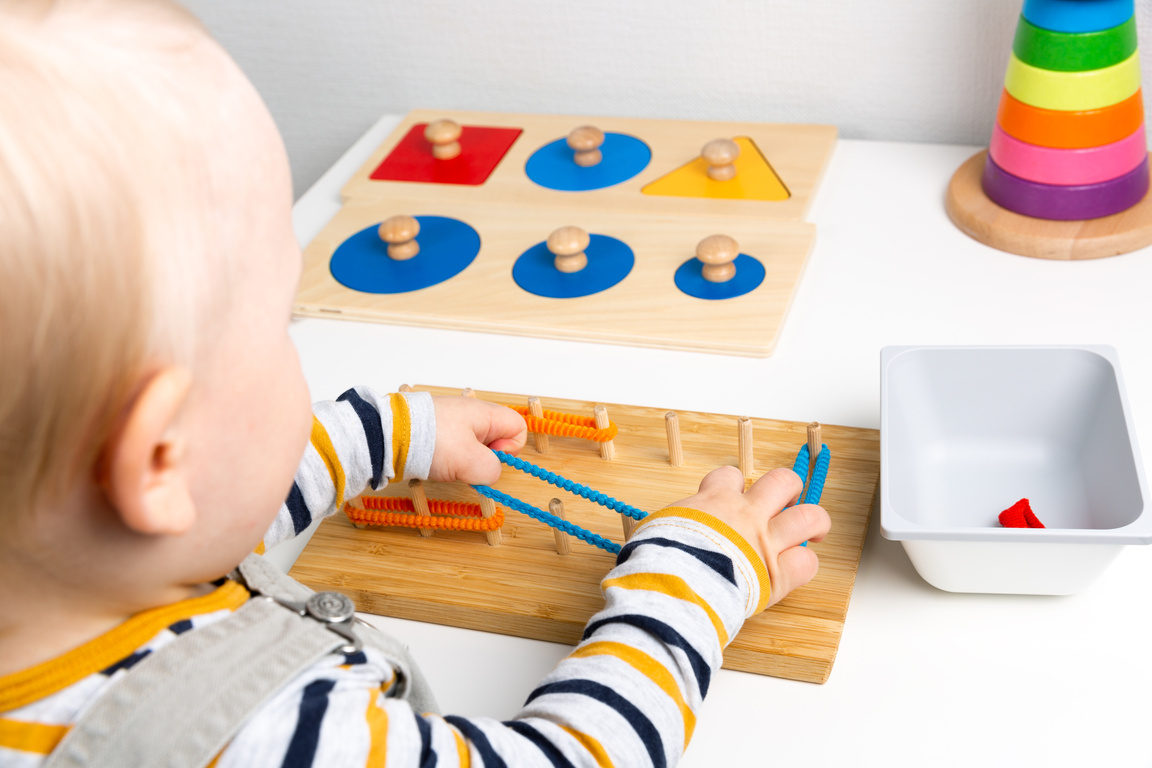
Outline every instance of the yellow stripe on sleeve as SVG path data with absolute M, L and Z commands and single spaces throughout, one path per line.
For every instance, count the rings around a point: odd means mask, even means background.
M 369 729 L 370 746 L 365 768 L 378 768 L 385 766 L 387 756 L 388 716 L 386 712 L 378 703 L 379 695 L 371 696 L 366 714 L 366 718 Z
M 593 737 L 589 735 L 575 730 L 561 724 L 557 724 L 560 728 L 568 733 L 580 743 L 592 756 L 600 768 L 614 768 L 613 764 L 607 755 L 602 745 Z
M 728 635 L 720 618 L 706 601 L 702 598 L 680 577 L 667 574 L 645 573 L 634 573 L 611 579 L 606 579 L 602 584 L 603 589 L 614 587 L 631 590 L 643 590 L 656 592 L 689 602 L 698 606 L 706 613 L 713 625 L 722 648 L 728 644 Z
M 314 416 L 311 437 L 312 446 L 316 449 L 325 464 L 336 491 L 336 509 L 340 509 L 343 505 L 346 479 L 343 468 L 330 437 L 325 428 L 318 418 Z
M 43 755 L 51 753 L 68 732 L 71 726 L 61 725 L 50 725 L 32 722 L 26 722 L 0 718 L 0 746 L 9 749 Z
M 394 481 L 402 480 L 407 459 L 408 450 L 411 440 L 411 416 L 407 401 L 403 395 L 397 393 L 390 396 L 390 401 L 393 419 L 392 439 L 393 453 L 393 465 Z
M 469 768 L 471 764 L 471 754 L 467 744 L 460 733 L 454 727 L 451 730 L 455 738 L 457 748 L 459 765 L 463 768 Z
M 695 714 L 684 700 L 680 689 L 672 675 L 663 665 L 649 655 L 631 646 L 616 642 L 606 641 L 598 641 L 581 647 L 572 653 L 570 657 L 577 658 L 593 656 L 611 656 L 620 659 L 636 669 L 657 685 L 675 702 L 683 717 L 685 737 L 683 746 L 686 750 L 696 723 Z

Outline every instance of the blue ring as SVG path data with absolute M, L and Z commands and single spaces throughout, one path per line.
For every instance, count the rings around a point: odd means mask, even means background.
M 587 265 L 578 272 L 564 273 L 555 268 L 555 256 L 547 249 L 546 242 L 536 244 L 522 254 L 514 264 L 512 274 L 514 281 L 525 291 L 542 297 L 562 299 L 588 296 L 610 288 L 625 278 L 632 269 L 635 259 L 632 251 L 625 243 L 605 235 L 591 234 L 589 246 L 585 250 Z
M 1118 26 L 1128 21 L 1134 14 L 1134 0 L 1025 0 L 1021 16 L 1034 25 L 1052 31 L 1070 33 L 1084 33 L 1101 31 Z
M 347 287 L 360 292 L 379 294 L 405 293 L 429 287 L 454 277 L 470 265 L 480 251 L 480 236 L 472 227 L 458 220 L 437 216 L 416 216 L 421 231 L 416 239 L 421 251 L 413 258 L 400 262 L 387 256 L 387 246 L 378 235 L 379 223 L 368 227 L 347 238 L 335 251 L 330 261 L 330 270 L 336 280 Z
M 651 149 L 642 141 L 629 135 L 616 133 L 606 133 L 604 142 L 600 147 L 603 157 L 598 164 L 588 167 L 577 166 L 573 160 L 574 151 L 568 147 L 566 138 L 556 140 L 536 150 L 526 163 L 525 171 L 530 180 L 541 186 L 560 191 L 586 191 L 606 188 L 630 179 L 642 171 L 648 164 L 651 158 Z
M 674 277 L 676 286 L 687 295 L 706 300 L 720 300 L 734 298 L 751 292 L 763 282 L 766 272 L 762 263 L 756 258 L 740 253 L 733 262 L 736 267 L 736 274 L 728 281 L 717 283 L 706 280 L 702 276 L 703 262 L 696 258 L 689 259 L 677 269 Z

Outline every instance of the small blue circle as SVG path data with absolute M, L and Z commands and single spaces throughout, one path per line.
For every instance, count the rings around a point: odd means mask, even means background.
M 644 170 L 651 158 L 651 151 L 643 141 L 629 135 L 616 133 L 606 133 L 604 142 L 601 146 L 602 160 L 594 166 L 584 167 L 576 165 L 573 159 L 574 151 L 568 147 L 566 138 L 559 139 L 540 148 L 527 161 L 525 169 L 527 176 L 540 186 L 561 191 L 586 191 L 600 189 L 626 181 Z
M 721 300 L 737 297 L 751 292 L 761 284 L 765 277 L 765 269 L 762 263 L 756 258 L 740 253 L 733 262 L 736 268 L 736 274 L 726 282 L 716 283 L 704 279 L 702 274 L 703 262 L 696 258 L 689 259 L 678 268 L 674 277 L 676 286 L 687 295 L 706 300 Z
M 578 272 L 568 273 L 561 272 L 555 268 L 555 256 L 547 249 L 546 242 L 538 243 L 523 253 L 514 264 L 512 274 L 514 280 L 525 291 L 547 298 L 576 298 L 594 294 L 614 286 L 626 277 L 632 269 L 635 260 L 632 250 L 624 243 L 608 236 L 591 234 L 589 246 L 585 250 L 587 265 Z
M 421 230 L 416 240 L 421 249 L 415 257 L 402 261 L 393 260 L 387 254 L 387 245 L 378 235 L 379 224 L 375 224 L 349 237 L 337 248 L 330 261 L 330 270 L 336 280 L 350 289 L 368 293 L 389 294 L 410 292 L 435 285 L 457 275 L 472 263 L 480 249 L 480 237 L 472 227 L 458 220 L 437 216 L 416 216 Z

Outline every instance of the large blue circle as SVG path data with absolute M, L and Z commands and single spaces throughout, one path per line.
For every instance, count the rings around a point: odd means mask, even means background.
M 703 262 L 696 258 L 689 259 L 678 268 L 674 277 L 676 286 L 687 295 L 706 300 L 722 300 L 740 296 L 752 291 L 762 283 L 765 277 L 765 269 L 762 263 L 756 258 L 740 253 L 735 260 L 736 274 L 727 282 L 715 283 L 704 279 L 702 274 Z
M 480 250 L 480 237 L 472 227 L 458 220 L 437 216 L 416 216 L 421 230 L 416 240 L 420 247 L 419 254 L 401 262 L 387 256 L 387 246 L 378 235 L 379 224 L 375 224 L 349 237 L 337 248 L 330 261 L 330 269 L 334 278 L 347 287 L 361 292 L 381 294 L 405 293 L 433 286 L 458 274 L 472 263 Z
M 512 274 L 514 280 L 525 291 L 548 298 L 576 298 L 594 294 L 614 286 L 626 277 L 632 269 L 635 260 L 632 250 L 624 243 L 608 236 L 591 234 L 589 247 L 585 249 L 587 264 L 581 271 L 570 273 L 561 272 L 554 267 L 555 256 L 548 250 L 545 242 L 541 242 L 524 252 L 514 264 Z
M 626 181 L 641 172 L 649 163 L 651 156 L 650 148 L 642 141 L 626 134 L 606 133 L 604 142 L 601 146 L 602 161 L 594 166 L 584 167 L 576 165 L 573 159 L 574 151 L 568 147 L 566 138 L 559 139 L 540 148 L 527 161 L 525 169 L 527 176 L 538 185 L 560 191 L 586 191 L 600 189 Z
M 1102 31 L 1123 24 L 1134 15 L 1134 0 L 1025 0 L 1022 10 L 1022 16 L 1034 25 L 1051 31 L 1076 34 Z

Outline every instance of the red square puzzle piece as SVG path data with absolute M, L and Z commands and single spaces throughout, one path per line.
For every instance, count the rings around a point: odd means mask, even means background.
M 414 125 L 370 176 L 372 180 L 400 181 L 468 185 L 482 185 L 523 130 L 516 128 L 473 126 L 462 126 L 460 138 L 461 154 L 449 160 L 438 160 L 432 156 L 432 144 L 423 137 L 427 123 Z

